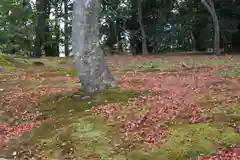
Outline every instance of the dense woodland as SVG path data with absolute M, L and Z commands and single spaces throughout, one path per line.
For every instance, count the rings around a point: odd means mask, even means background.
M 215 48 L 214 53 L 220 52 L 215 49 L 218 45 L 229 52 L 239 52 L 240 29 L 240 2 L 235 0 L 218 0 L 214 1 L 210 0 L 183 0 L 179 1 L 175 0 L 144 0 L 140 1 L 134 0 L 103 0 L 101 4 L 99 23 L 102 48 L 106 49 L 108 54 L 114 54 L 114 53 L 135 55 L 155 53 L 159 54 L 163 52 L 176 51 L 205 51 L 210 48 Z M 38 57 L 44 56 L 59 56 L 60 52 L 68 56 L 71 52 L 72 18 L 73 2 L 69 0 L 37 0 L 36 2 L 27 0 L 1 0 L 0 5 L 1 28 L 0 31 L 0 49 L 2 53 L 13 54 L 20 54 Z M 219 36 L 215 37 L 217 32 Z

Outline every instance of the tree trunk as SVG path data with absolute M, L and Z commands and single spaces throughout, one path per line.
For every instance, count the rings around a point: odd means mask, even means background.
M 147 43 L 146 34 L 144 28 L 143 22 L 142 11 L 142 0 L 138 0 L 138 19 L 140 27 L 141 32 L 142 44 L 142 54 L 144 55 L 148 55 Z
M 100 48 L 99 37 L 99 27 L 98 22 L 101 2 L 98 0 L 75 0 L 74 5 L 72 31 L 72 49 L 74 56 L 74 60 L 83 90 L 87 93 L 91 93 L 103 90 L 107 87 L 111 87 L 113 88 L 117 86 L 115 80 L 107 66 L 102 49 Z
M 116 25 L 113 20 L 109 19 L 107 19 L 107 23 L 109 24 L 108 33 L 107 31 L 108 35 L 106 42 L 106 45 L 112 49 L 113 50 L 115 44 L 118 42 L 117 39 Z
M 219 23 L 216 12 L 213 1 L 212 0 L 208 0 L 208 2 L 205 0 L 200 1 L 202 2 L 205 7 L 206 7 L 208 11 L 211 15 L 213 20 L 214 30 L 214 35 L 213 50 L 214 54 L 218 55 L 220 52 L 220 30 Z
M 41 48 L 43 44 L 44 39 L 45 27 L 46 26 L 45 21 L 46 13 L 46 9 L 47 3 L 46 5 L 47 0 L 36 0 L 36 7 L 38 14 L 37 21 L 37 25 L 35 33 L 36 34 L 35 43 L 35 52 L 34 56 L 39 57 L 41 57 L 42 56 L 42 52 Z
M 69 13 L 68 8 L 68 0 L 64 0 L 64 21 L 65 19 L 64 28 L 64 45 L 65 55 L 66 57 L 69 56 L 69 38 L 68 23 L 68 11 Z
M 190 32 L 191 36 L 192 49 L 192 52 L 196 52 L 196 42 L 193 32 L 191 30 L 191 34 Z
M 58 24 L 54 27 L 57 28 L 55 30 L 56 34 L 55 32 L 56 35 L 55 48 L 54 56 L 56 57 L 59 57 L 60 53 L 60 48 L 59 50 L 60 44 L 60 25 Z
M 54 50 L 55 52 L 53 54 L 54 58 L 55 57 L 59 56 L 60 52 L 59 50 L 60 42 L 60 29 L 59 20 L 59 16 L 58 11 L 59 13 L 58 7 L 58 3 L 56 3 L 55 7 L 54 5 L 55 11 L 55 27 L 54 25 L 55 39 L 53 45 Z
M 49 42 L 52 42 L 52 33 L 50 31 L 50 26 L 49 22 L 45 22 L 45 27 L 44 42 L 45 42 L 44 44 L 44 48 L 45 56 L 53 56 L 54 51 L 52 43 Z M 49 0 L 48 0 L 46 9 L 45 19 L 50 19 L 50 15 L 51 5 Z
M 123 50 L 122 45 L 122 40 L 121 36 L 122 28 L 122 24 L 120 22 L 121 19 L 117 18 L 116 21 L 115 27 L 116 31 L 116 37 L 117 45 L 118 49 L 117 47 L 118 51 L 117 52 L 121 54 L 122 54 Z

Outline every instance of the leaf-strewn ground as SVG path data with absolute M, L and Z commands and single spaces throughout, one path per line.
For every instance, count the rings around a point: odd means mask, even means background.
M 0 155 L 7 158 L 28 159 L 32 158 L 41 159 L 94 159 L 135 160 L 186 160 L 190 159 L 203 160 L 229 160 L 240 159 L 240 100 L 240 56 L 230 57 L 185 56 L 159 57 L 154 56 L 144 57 L 133 57 L 115 56 L 107 58 L 109 65 L 119 85 L 118 89 L 110 89 L 86 99 L 81 99 L 80 88 L 71 59 L 64 58 L 40 59 L 26 59 L 7 56 L 0 56 L 0 66 L 3 66 L 0 72 Z M 42 63 L 35 63 L 41 61 Z

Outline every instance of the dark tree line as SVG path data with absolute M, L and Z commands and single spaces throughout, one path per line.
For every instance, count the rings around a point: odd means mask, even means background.
M 232 0 L 197 0 L 199 1 L 188 0 L 180 2 L 175 0 L 131 0 L 126 1 L 120 0 L 102 0 L 99 20 L 100 30 L 100 37 L 105 36 L 101 42 L 103 48 L 108 48 L 107 54 L 112 54 L 116 53 L 123 54 L 143 54 L 180 51 L 205 51 L 209 48 L 213 48 L 213 53 L 218 54 L 221 47 L 230 52 L 239 52 L 240 50 L 238 43 L 240 39 L 240 2 Z M 0 3 L 0 14 L 1 18 L 0 25 L 0 49 L 2 53 L 30 55 L 35 57 L 48 56 L 58 56 L 61 52 L 68 56 L 71 54 L 71 36 L 73 3 L 69 0 L 37 0 L 35 4 L 30 1 L 24 0 L 19 0 L 19 4 L 11 0 L 2 0 Z

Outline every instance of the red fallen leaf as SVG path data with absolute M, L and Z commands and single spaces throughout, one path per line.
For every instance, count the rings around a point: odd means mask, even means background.
M 73 86 L 75 87 L 66 87 L 64 88 L 56 87 L 38 88 L 34 90 L 30 89 L 21 89 L 12 90 L 3 94 L 3 98 L 0 103 L 4 108 L 7 111 L 11 113 L 14 118 L 20 118 L 24 120 L 27 120 L 34 119 L 40 115 L 42 114 L 38 112 L 32 113 L 26 113 L 25 107 L 29 105 L 37 104 L 39 100 L 42 96 L 46 96 L 62 92 L 77 92 L 79 88 L 80 87 Z
M 12 114 L 13 119 L 29 120 L 38 121 L 36 122 L 28 123 L 12 126 L 10 126 L 6 124 L 0 124 L 0 147 L 4 147 L 11 139 L 16 138 L 20 136 L 24 133 L 28 131 L 32 130 L 33 127 L 38 126 L 44 121 L 50 119 L 46 117 L 42 117 L 40 120 L 39 118 L 43 115 L 39 112 L 27 112 L 25 108 L 29 105 L 37 104 L 39 100 L 42 96 L 46 96 L 62 92 L 77 92 L 79 88 L 80 87 L 73 86 L 75 87 L 66 87 L 62 88 L 58 87 L 50 87 L 42 88 L 28 89 L 20 88 L 12 89 L 11 91 L 3 93 L 3 98 L 1 99 L 0 106 L 2 106 L 4 110 Z M 49 78 L 51 81 L 58 80 L 63 80 L 62 77 L 54 77 L 56 78 L 50 77 L 41 77 L 39 73 L 31 72 L 26 72 L 19 75 L 12 75 L 7 78 L 10 80 L 26 80 L 41 81 L 48 80 L 49 82 Z M 71 80 L 75 81 L 76 79 L 77 78 L 73 78 L 67 77 L 69 78 L 65 78 L 65 80 Z
M 210 156 L 199 156 L 195 159 L 198 160 L 239 160 L 240 158 L 240 153 L 239 155 L 240 149 L 237 147 L 231 147 L 233 148 L 229 148 L 218 151 L 217 154 Z
M 123 142 L 128 142 L 130 147 L 134 146 L 134 142 L 140 141 L 149 145 L 150 147 L 161 144 L 168 133 L 167 129 L 163 129 L 159 126 L 159 122 L 166 121 L 172 121 L 182 114 L 186 113 L 191 116 L 186 117 L 186 120 L 190 121 L 190 123 L 197 123 L 204 120 L 202 117 L 203 110 L 196 103 L 197 97 L 199 93 L 205 92 L 214 88 L 206 87 L 206 82 L 214 82 L 221 78 L 214 73 L 221 67 L 214 68 L 200 69 L 198 71 L 186 72 L 182 71 L 177 73 L 141 73 L 134 71 L 121 73 L 120 71 L 116 76 L 122 90 L 130 90 L 137 91 L 152 90 L 154 94 L 147 96 L 141 96 L 130 100 L 128 106 L 127 105 L 128 110 L 124 109 L 118 104 L 109 104 L 102 106 L 97 106 L 91 109 L 95 113 L 103 116 L 110 121 L 116 122 L 119 126 L 119 131 L 122 137 Z M 22 117 L 24 115 L 17 115 L 26 104 L 26 100 L 32 103 L 36 103 L 41 95 L 48 95 L 64 91 L 73 91 L 75 88 L 68 89 L 64 88 L 44 88 L 36 90 L 31 90 L 31 91 L 20 89 L 15 92 L 8 93 L 5 99 L 5 103 L 11 108 L 7 108 L 18 116 Z M 55 76 L 43 77 L 33 73 L 29 73 L 22 76 L 16 77 L 25 80 L 37 80 L 35 79 L 45 80 L 50 77 L 54 77 Z M 122 61 L 140 59 L 146 59 L 146 57 L 139 56 L 135 57 L 125 57 L 115 56 L 113 60 L 119 65 Z M 26 125 L 25 127 L 13 128 L 9 127 L 8 134 L 17 132 L 21 133 L 26 130 L 30 130 L 31 126 Z M 24 118 L 34 119 L 34 115 L 27 113 Z M 171 58 L 180 60 L 184 57 L 175 57 L 177 56 Z M 56 77 L 51 80 L 57 80 L 61 79 L 60 77 Z M 149 114 L 145 115 L 146 110 L 148 110 Z
M 42 124 L 45 121 L 37 121 L 39 122 L 34 122 L 22 124 L 15 126 L 11 126 L 3 124 L 0 124 L 1 127 L 4 128 L 5 131 L 3 135 L 2 133 L 0 136 L 0 148 L 4 147 L 11 139 L 20 137 L 22 134 L 28 131 L 32 130 L 32 128 L 36 127 Z
M 119 85 L 122 90 L 139 91 L 152 90 L 152 95 L 143 95 L 129 101 L 127 106 L 122 106 L 116 103 L 93 107 L 92 111 L 117 124 L 119 128 L 119 132 L 122 136 L 123 142 L 127 141 L 132 144 L 136 141 L 140 141 L 144 143 L 147 143 L 152 146 L 161 144 L 168 133 L 167 130 L 163 130 L 159 125 L 159 122 L 174 122 L 179 117 L 185 121 L 191 123 L 197 123 L 205 121 L 207 117 L 203 115 L 208 111 L 198 105 L 198 96 L 202 93 L 214 90 L 206 84 L 217 82 L 223 78 L 216 74 L 217 69 L 219 68 L 209 68 L 200 70 L 197 72 L 188 72 L 184 71 L 176 73 L 159 73 L 155 72 L 145 73 L 132 71 L 121 73 L 117 73 L 116 78 L 118 81 Z M 149 114 L 145 115 L 148 110 Z M 229 97 L 228 95 L 223 97 Z M 183 115 L 189 115 L 184 117 Z M 222 88 L 221 86 L 217 88 Z

